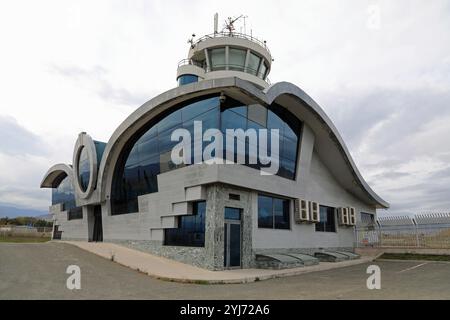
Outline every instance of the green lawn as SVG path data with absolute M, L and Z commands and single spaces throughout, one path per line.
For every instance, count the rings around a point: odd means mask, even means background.
M 406 260 L 418 260 L 437 261 L 450 261 L 450 255 L 444 255 L 424 254 L 402 253 L 384 253 L 383 255 L 378 258 L 381 259 L 385 259 Z
M 50 240 L 50 237 L 17 237 L 11 236 L 1 237 L 0 235 L 0 243 L 35 243 L 46 242 Z

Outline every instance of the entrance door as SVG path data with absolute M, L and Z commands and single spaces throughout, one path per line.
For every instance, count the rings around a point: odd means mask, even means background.
M 101 206 L 95 206 L 94 209 L 94 222 L 93 237 L 93 241 L 96 242 L 100 242 L 103 240 L 102 227 L 102 221 Z
M 237 268 L 241 267 L 241 209 L 233 208 L 225 207 L 224 242 L 224 268 Z

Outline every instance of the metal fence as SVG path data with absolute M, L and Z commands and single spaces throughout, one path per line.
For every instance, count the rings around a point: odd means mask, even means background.
M 394 248 L 421 248 L 446 249 L 450 248 L 450 213 L 434 213 L 430 214 L 421 214 L 411 217 L 407 216 L 387 217 L 383 217 L 370 224 L 358 224 L 355 230 L 355 239 L 357 247 Z

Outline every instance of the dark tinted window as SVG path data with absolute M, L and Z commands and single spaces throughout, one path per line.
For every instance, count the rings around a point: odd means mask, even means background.
M 68 209 L 67 215 L 67 219 L 70 220 L 82 219 L 83 218 L 82 211 L 82 207 L 76 207 L 69 210 Z
M 179 216 L 178 228 L 164 229 L 164 245 L 179 246 L 204 247 L 205 229 L 206 201 L 193 203 L 193 215 Z
M 335 215 L 335 208 L 331 207 L 324 206 L 320 206 L 320 222 L 315 224 L 316 231 L 327 232 L 336 232 Z
M 262 195 L 258 195 L 258 227 L 261 228 L 290 229 L 289 200 Z

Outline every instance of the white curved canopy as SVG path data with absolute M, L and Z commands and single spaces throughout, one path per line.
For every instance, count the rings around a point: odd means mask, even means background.
M 65 164 L 60 163 L 62 164 L 57 164 L 53 166 L 48 170 L 43 179 L 41 182 L 40 187 L 43 188 L 54 188 L 58 187 L 61 182 L 65 177 L 73 175 L 73 171 L 72 166 Z

